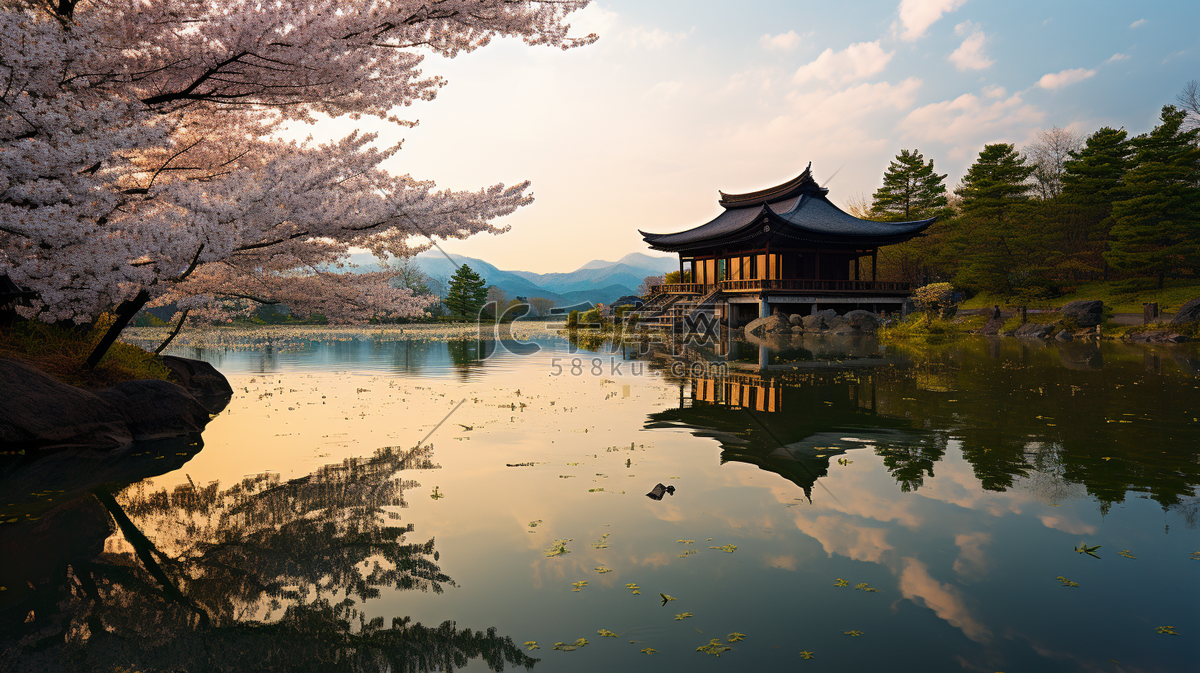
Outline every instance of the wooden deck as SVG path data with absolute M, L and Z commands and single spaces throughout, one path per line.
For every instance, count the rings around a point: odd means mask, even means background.
M 811 294 L 817 293 L 834 295 L 865 294 L 907 296 L 911 291 L 911 284 L 906 282 L 850 280 L 789 279 L 751 279 L 747 280 L 726 280 L 716 284 L 690 283 L 664 284 L 653 287 L 652 293 L 706 295 L 718 289 L 723 292 L 730 293 L 792 292 Z

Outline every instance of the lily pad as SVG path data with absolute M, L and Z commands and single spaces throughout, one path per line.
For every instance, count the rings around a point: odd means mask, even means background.
M 728 634 L 728 642 L 732 643 L 741 641 L 745 639 L 745 634 L 736 632 Z
M 694 615 L 688 611 L 683 613 L 679 613 L 675 615 L 675 620 L 681 620 L 692 617 Z
M 853 637 L 857 637 L 863 635 L 861 631 L 853 630 L 848 631 L 843 631 L 844 634 Z
M 801 658 L 806 659 L 813 659 L 815 655 L 810 651 L 803 651 L 799 653 Z
M 834 587 L 845 587 L 849 586 L 848 581 L 841 578 L 838 578 L 835 583 Z
M 527 641 L 523 644 L 530 651 L 540 648 L 535 641 Z
M 566 644 L 561 642 L 557 642 L 552 649 L 562 651 L 573 651 L 581 647 L 585 646 L 590 643 L 585 638 L 581 638 L 571 644 Z
M 617 634 L 606 629 L 600 629 L 597 633 L 602 637 L 617 637 Z
M 722 546 L 710 546 L 709 549 L 717 549 L 724 552 L 729 553 L 733 553 L 737 549 L 737 545 L 727 544 Z
M 570 553 L 565 544 L 573 540 L 568 538 L 569 539 L 556 539 L 552 545 L 547 549 L 543 551 L 547 557 L 552 557 Z
M 720 639 L 714 638 L 708 644 L 698 647 L 696 651 L 714 655 L 718 657 L 723 653 L 734 649 L 721 643 Z
M 587 586 L 588 582 L 586 581 L 579 581 L 572 583 L 573 589 L 572 591 L 575 592 L 581 591 L 583 587 Z
M 1167 635 L 1180 635 L 1174 630 L 1174 626 L 1167 626 L 1160 626 L 1155 629 L 1157 633 Z
M 642 653 L 647 654 L 653 654 L 658 651 L 650 647 L 646 647 L 641 650 Z

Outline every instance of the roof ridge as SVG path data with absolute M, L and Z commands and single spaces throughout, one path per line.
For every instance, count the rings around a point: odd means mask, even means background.
M 784 183 L 768 188 L 751 192 L 736 194 L 728 194 L 719 190 L 720 197 L 719 204 L 725 208 L 739 208 L 786 199 L 795 196 L 797 192 L 812 190 L 826 191 L 811 177 L 811 161 L 804 171 L 798 176 Z

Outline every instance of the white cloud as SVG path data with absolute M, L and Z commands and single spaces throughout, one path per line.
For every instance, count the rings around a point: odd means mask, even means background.
M 1045 115 L 1040 109 L 1023 101 L 1018 93 L 1004 99 L 996 98 L 989 102 L 972 94 L 964 94 L 954 99 L 922 106 L 914 110 L 897 125 L 906 138 L 922 142 L 940 142 L 958 146 L 960 153 L 972 154 L 984 143 L 997 141 L 1019 135 L 1024 137 L 1030 128 L 1035 128 L 1042 122 Z
M 1082 68 L 1064 70 L 1056 73 L 1049 73 L 1040 78 L 1036 85 L 1042 88 L 1051 90 L 1056 89 L 1076 83 L 1091 77 L 1096 74 L 1096 71 Z
M 658 28 L 649 29 L 639 26 L 635 26 L 619 32 L 616 37 L 617 41 L 633 47 L 639 47 L 649 49 L 658 49 L 675 45 L 684 40 L 688 35 L 684 32 L 672 32 L 664 31 Z
M 986 56 L 983 49 L 987 38 L 978 25 L 967 21 L 956 26 L 956 33 L 960 35 L 968 35 L 955 51 L 950 54 L 949 59 L 957 69 L 961 71 L 985 69 L 993 65 L 994 61 Z
M 765 34 L 760 38 L 759 43 L 762 48 L 771 51 L 792 51 L 800 44 L 801 38 L 793 29 L 788 32 L 773 36 L 769 34 Z
M 1132 28 L 1137 28 L 1147 23 L 1147 20 L 1143 18 L 1136 21 L 1130 24 L 1129 28 L 1134 29 Z
M 1126 54 L 1120 53 L 1116 53 L 1108 59 L 1106 63 L 1118 62 L 1119 61 L 1130 60 L 1131 56 Z
M 899 9 L 899 17 L 904 29 L 900 36 L 903 40 L 912 41 L 923 37 L 927 28 L 937 21 L 946 13 L 954 11 L 965 4 L 966 0 L 902 0 Z
M 993 84 L 983 87 L 982 92 L 985 97 L 992 98 L 1002 98 L 1007 94 L 1007 90 L 1002 86 Z
M 831 49 L 826 49 L 813 61 L 799 68 L 793 78 L 796 83 L 802 83 L 815 79 L 820 79 L 836 83 L 843 83 L 865 78 L 882 71 L 895 53 L 885 52 L 880 45 L 880 41 L 856 43 L 839 52 L 835 52 Z

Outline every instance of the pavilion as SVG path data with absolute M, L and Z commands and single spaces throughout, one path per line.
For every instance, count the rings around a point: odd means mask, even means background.
M 679 254 L 681 279 L 690 271 L 690 282 L 658 285 L 642 316 L 662 315 L 672 306 L 707 312 L 733 327 L 774 312 L 811 313 L 831 307 L 842 313 L 859 307 L 874 311 L 900 309 L 908 299 L 911 287 L 908 283 L 877 280 L 877 251 L 882 246 L 904 242 L 922 233 L 936 218 L 906 222 L 878 222 L 850 216 L 827 199 L 828 192 L 811 177 L 811 163 L 798 177 L 774 187 L 746 194 L 720 194 L 721 213 L 712 220 L 683 232 L 664 234 L 640 232 L 651 249 Z M 863 265 L 869 257 L 869 269 Z

